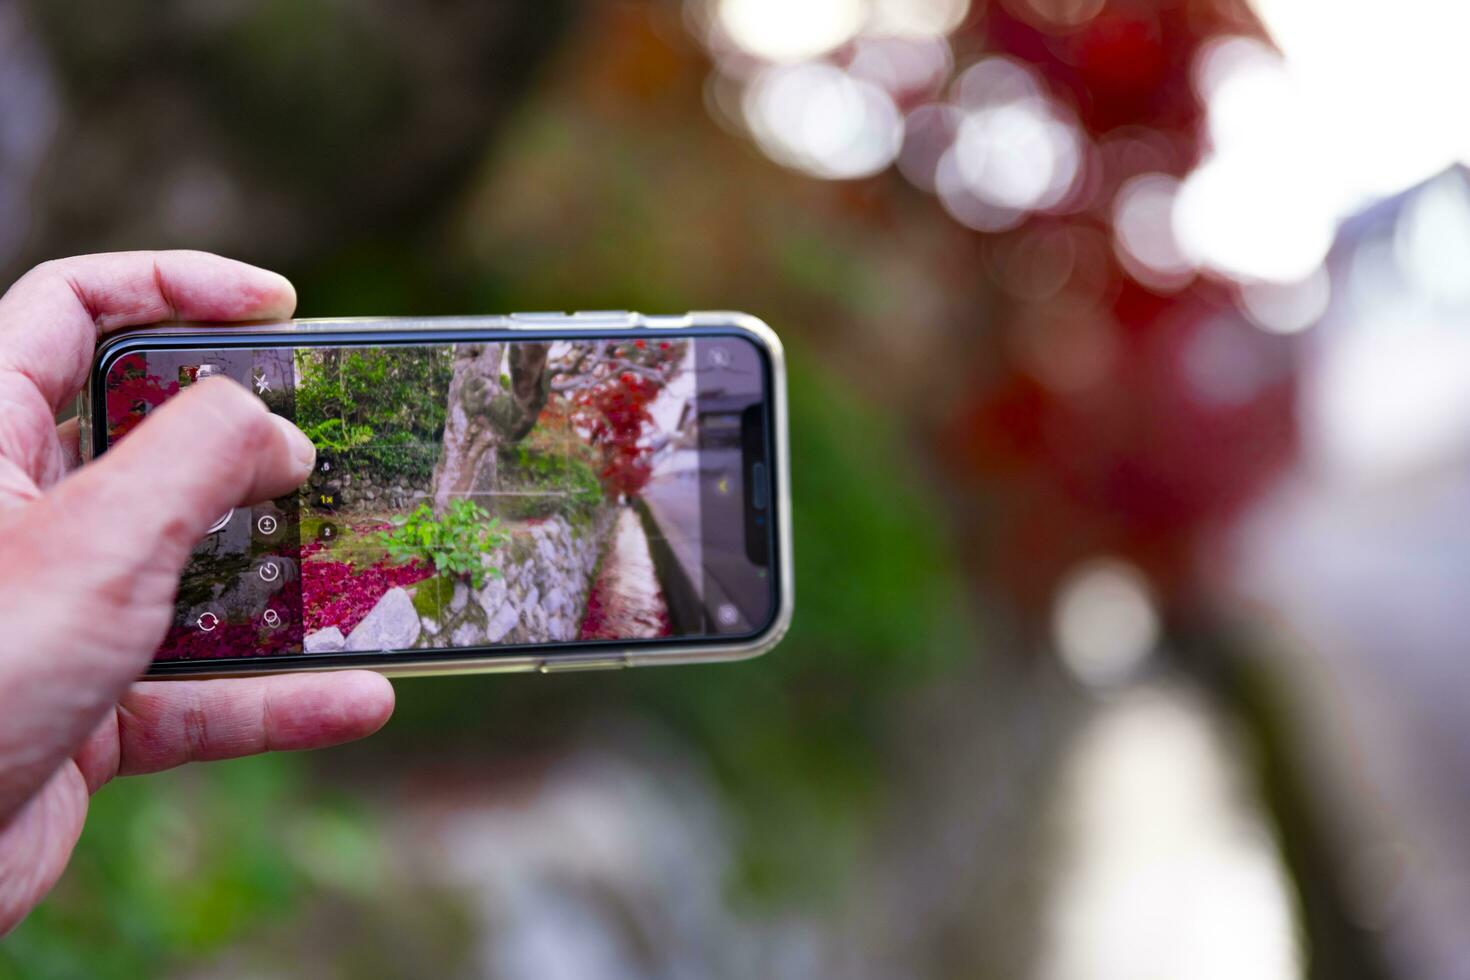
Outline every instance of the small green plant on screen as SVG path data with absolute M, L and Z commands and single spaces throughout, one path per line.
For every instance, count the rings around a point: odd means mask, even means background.
M 477 589 L 482 587 L 487 576 L 498 577 L 501 573 L 499 569 L 484 563 L 483 556 L 492 552 L 508 540 L 498 518 L 491 518 L 484 508 L 468 499 L 458 499 L 450 503 L 442 517 L 436 516 L 429 503 L 422 503 L 409 515 L 392 518 L 393 530 L 382 533 L 382 541 L 391 559 L 401 563 L 418 559 L 433 565 L 438 574 L 450 578 L 466 579 Z

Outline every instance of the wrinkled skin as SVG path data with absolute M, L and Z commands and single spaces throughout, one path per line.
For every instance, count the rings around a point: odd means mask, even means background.
M 78 469 L 76 424 L 54 425 L 55 414 L 85 384 L 97 338 L 118 328 L 175 319 L 226 321 L 290 316 L 296 298 L 289 282 L 270 272 L 200 252 L 139 252 L 86 256 L 43 264 L 18 280 L 0 300 L 0 935 L 12 929 L 58 880 L 81 831 L 90 795 L 115 776 L 155 772 L 188 762 L 334 745 L 375 732 L 393 711 L 393 691 L 384 677 L 367 672 L 170 682 L 137 682 L 170 623 L 179 575 L 193 547 L 221 511 L 287 493 L 307 477 L 315 460 L 311 443 L 236 382 L 216 377 L 192 386 L 147 417 L 123 442 L 93 463 Z

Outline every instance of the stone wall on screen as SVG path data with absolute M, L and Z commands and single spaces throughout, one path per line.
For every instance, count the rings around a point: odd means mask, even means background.
M 588 593 L 617 511 L 605 506 L 592 517 L 574 522 L 562 516 L 515 525 L 509 542 L 486 558 L 487 565 L 499 570 L 499 576 L 488 576 L 478 589 L 466 582 L 429 579 L 407 588 L 388 589 L 365 618 L 346 636 L 333 627 L 305 637 L 306 653 L 359 652 L 416 648 L 428 649 L 576 640 L 585 614 Z

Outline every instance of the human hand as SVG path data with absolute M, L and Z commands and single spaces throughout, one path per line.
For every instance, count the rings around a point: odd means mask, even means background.
M 279 275 L 213 255 L 191 252 L 133 252 L 79 257 L 42 264 L 0 296 L 0 936 L 15 926 L 58 879 L 80 834 L 90 795 L 114 776 L 154 772 L 189 762 L 336 744 L 375 732 L 393 711 L 393 690 L 382 676 L 364 671 L 199 681 L 137 682 L 170 624 L 180 573 L 193 548 L 222 511 L 288 493 L 308 477 L 314 462 L 314 448 L 300 431 L 235 382 L 218 377 L 194 385 L 158 409 L 105 456 L 78 470 L 76 423 L 56 427 L 55 414 L 86 383 L 98 335 L 118 328 L 173 319 L 220 321 L 289 317 L 296 303 L 293 287 Z

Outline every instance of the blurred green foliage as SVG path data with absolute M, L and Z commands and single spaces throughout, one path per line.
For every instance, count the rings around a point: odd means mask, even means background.
M 424 963 L 432 961 L 437 976 L 464 976 L 472 957 L 476 932 L 458 895 L 395 867 L 382 815 L 359 796 L 323 786 L 307 756 L 275 754 L 112 783 L 95 797 L 86 828 L 67 873 L 53 894 L 0 946 L 0 980 L 126 980 L 174 975 L 285 976 L 348 978 L 388 978 L 421 975 Z M 353 922 L 352 943 L 323 939 Z
M 274 917 L 289 914 L 313 879 L 300 857 L 298 834 L 308 829 L 328 860 L 346 868 L 375 860 L 376 839 L 361 816 L 337 803 L 306 802 L 302 766 L 295 757 L 267 757 L 222 764 L 207 779 L 194 772 L 118 782 L 96 795 L 81 842 L 61 885 L 0 948 L 0 977 L 104 979 L 156 976 L 178 962 L 213 952 Z

